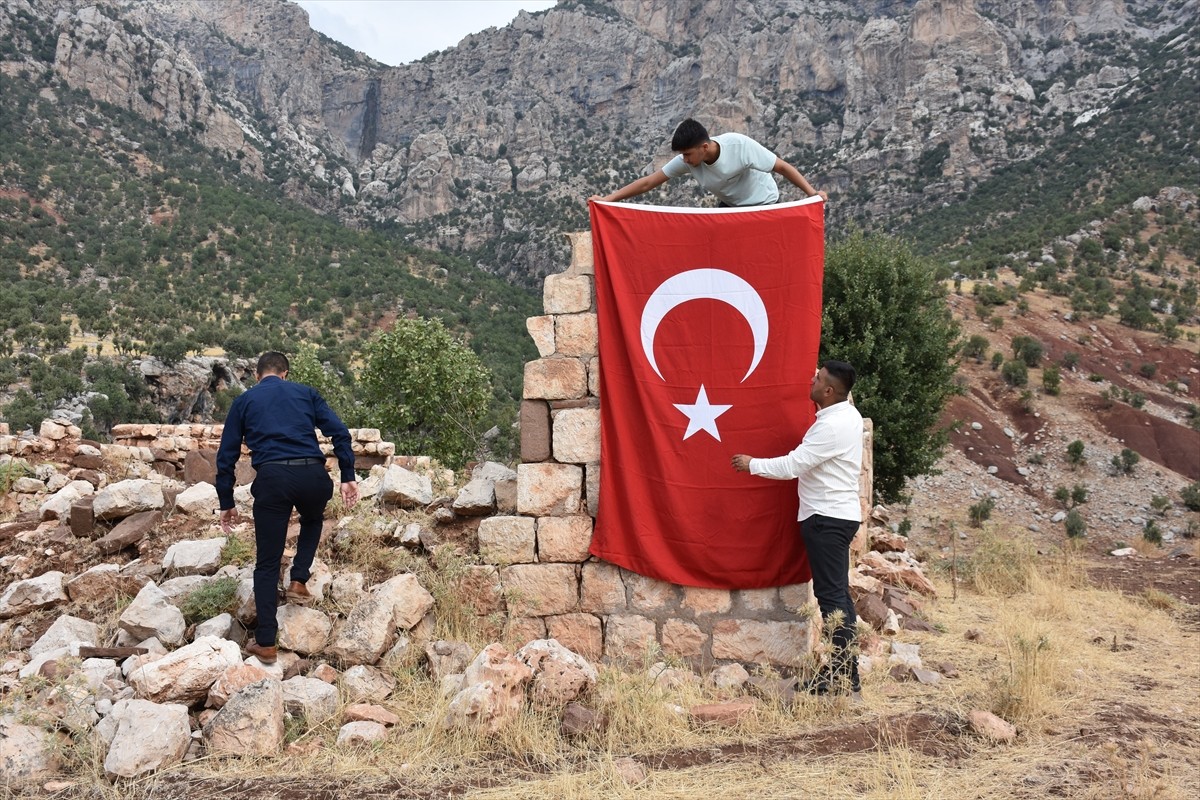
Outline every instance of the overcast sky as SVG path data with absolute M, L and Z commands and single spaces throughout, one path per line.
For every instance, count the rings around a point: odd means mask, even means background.
M 385 64 L 397 65 L 414 61 L 429 53 L 457 45 L 465 36 L 488 28 L 505 26 L 523 9 L 530 12 L 544 10 L 555 5 L 554 0 L 294 0 L 308 12 L 311 26 L 326 35 Z

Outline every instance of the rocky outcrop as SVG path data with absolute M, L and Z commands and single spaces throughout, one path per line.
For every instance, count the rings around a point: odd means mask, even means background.
M 29 9 L 51 23 L 59 39 L 53 67 L 70 84 L 176 130 L 192 130 L 207 145 L 242 156 L 246 170 L 259 171 L 266 150 L 290 163 L 289 190 L 320 211 L 417 225 L 424 244 L 473 247 L 498 239 L 497 257 L 487 267 L 504 274 L 517 254 L 537 274 L 548 272 L 555 249 L 545 237 L 564 221 L 546 219 L 542 203 L 557 200 L 583 221 L 583 196 L 615 186 L 665 161 L 668 132 L 689 109 L 716 130 L 738 130 L 757 137 L 786 157 L 821 151 L 823 163 L 801 165 L 819 187 L 840 190 L 847 203 L 830 206 L 830 214 L 903 213 L 914 203 L 937 204 L 1004 165 L 1027 158 L 1083 114 L 1102 113 L 1111 101 L 1140 86 L 1137 66 L 1117 66 L 1091 37 L 1105 36 L 1124 52 L 1136 40 L 1157 37 L 1186 21 L 1186 8 L 1152 0 L 984 3 L 979 0 L 918 0 L 904 4 L 838 0 L 801 10 L 782 0 L 744 5 L 727 0 L 636 0 L 566 4 L 466 38 L 459 45 L 411 64 L 387 67 L 326 40 L 311 29 L 305 11 L 284 1 L 154 0 L 129 6 L 110 0 L 29 0 Z M 666 199 L 693 196 L 690 185 L 667 190 Z M 866 199 L 852 198 L 852 189 L 874 186 Z

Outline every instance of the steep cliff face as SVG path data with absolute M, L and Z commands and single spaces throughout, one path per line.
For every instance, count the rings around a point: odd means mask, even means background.
M 715 131 L 738 130 L 758 138 L 836 195 L 831 221 L 901 215 L 922 204 L 940 204 L 1008 163 L 1030 157 L 1083 114 L 1103 109 L 1116 95 L 1135 90 L 1139 72 L 1131 47 L 1194 18 L 1186 0 L 833 0 L 800 4 L 786 0 L 739 4 L 733 0 L 564 0 L 553 9 L 468 37 L 458 46 L 402 67 L 385 67 L 310 30 L 305 11 L 283 0 L 93 0 L 16 0 L 0 10 L 0 25 L 20 7 L 52 25 L 58 39 L 53 66 L 67 82 L 179 130 L 191 129 L 209 145 L 243 155 L 247 169 L 267 175 L 313 206 L 353 219 L 399 222 L 425 245 L 476 249 L 489 269 L 515 275 L 543 272 L 553 261 L 545 243 L 554 231 L 583 225 L 585 196 L 614 187 L 665 162 L 670 129 L 684 116 L 695 115 Z M 692 187 L 677 185 L 664 199 L 692 198 Z

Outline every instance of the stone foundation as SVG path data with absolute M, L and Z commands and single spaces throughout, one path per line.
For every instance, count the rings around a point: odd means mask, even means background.
M 521 423 L 521 464 L 518 468 L 518 515 L 488 519 L 480 528 L 481 558 L 500 567 L 500 579 L 508 602 L 510 637 L 550 635 L 580 654 L 612 660 L 641 660 L 652 647 L 702 667 L 722 660 L 796 667 L 812 650 L 820 627 L 810 583 L 767 589 L 727 590 L 679 586 L 634 573 L 586 554 L 599 499 L 600 401 L 591 234 L 571 234 L 572 265 L 563 273 L 547 276 L 544 286 L 544 314 L 526 321 L 541 357 L 525 365 Z M 862 483 L 864 520 L 870 507 L 871 465 L 871 425 L 867 422 Z M 865 541 L 865 525 L 855 540 L 860 549 Z

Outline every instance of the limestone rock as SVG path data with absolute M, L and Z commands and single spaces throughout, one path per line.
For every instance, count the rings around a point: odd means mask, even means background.
M 688 712 L 689 717 L 694 724 L 701 725 L 713 725 L 723 727 L 729 727 L 737 725 L 741 720 L 756 709 L 757 703 L 753 698 L 734 700 L 712 704 L 704 704 L 691 707 Z
M 161 485 L 146 479 L 127 479 L 109 485 L 97 493 L 93 505 L 93 509 L 97 519 L 106 520 L 126 517 L 138 512 L 157 510 L 164 508 L 165 500 Z
M 385 699 L 395 688 L 395 680 L 389 675 L 375 668 L 364 665 L 356 665 L 346 670 L 342 676 L 342 685 L 348 697 L 354 702 L 377 701 Z
M 234 694 L 249 685 L 273 677 L 262 666 L 246 663 L 238 663 L 226 668 L 208 690 L 206 707 L 216 709 L 222 708 Z
M 186 622 L 180 610 L 171 603 L 167 595 L 153 582 L 148 582 L 138 593 L 132 602 L 121 615 L 118 622 L 120 628 L 138 639 L 153 637 L 167 644 L 179 644 L 183 642 L 186 630 Z
M 0 719 L 0 772 L 4 777 L 5 783 L 15 786 L 43 781 L 59 773 L 61 766 L 61 753 L 66 741 L 64 736 L 47 732 L 41 728 L 20 723 L 13 714 L 1 714 Z
M 221 755 L 273 755 L 281 752 L 284 741 L 284 697 L 281 682 L 271 677 L 247 686 L 232 696 L 216 716 L 204 726 L 203 732 L 210 753 Z
M 15 581 L 8 586 L 0 596 L 0 620 L 28 613 L 35 610 L 49 608 L 68 600 L 64 587 L 64 573 L 57 571 L 49 571 L 37 577 Z
M 316 677 L 296 676 L 283 681 L 282 685 L 285 710 L 290 714 L 303 716 L 310 725 L 319 723 L 333 716 L 337 711 L 339 699 L 337 688 L 329 683 Z
M 212 515 L 214 511 L 219 509 L 219 501 L 215 487 L 211 483 L 201 482 L 188 487 L 176 497 L 175 506 L 177 510 L 190 515 L 205 517 Z
M 425 506 L 432 502 L 433 498 L 431 481 L 428 477 L 410 471 L 398 465 L 392 464 L 387 470 L 384 476 L 381 492 L 383 502 L 404 507 Z
M 329 653 L 349 663 L 360 664 L 374 664 L 394 640 L 397 629 L 409 630 L 416 625 L 433 606 L 433 597 L 421 586 L 414 575 L 402 574 L 394 577 L 374 588 L 368 596 L 358 602 L 345 621 L 337 628 Z
M 52 519 L 67 519 L 74 504 L 85 496 L 94 495 L 94 487 L 86 481 L 76 480 L 70 482 L 44 501 L 38 509 L 39 518 L 43 520 Z
M 328 642 L 332 627 L 332 623 L 326 614 L 317 610 L 296 605 L 286 604 L 277 610 L 278 630 L 277 646 L 306 655 L 317 653 L 323 650 Z
M 134 513 L 123 519 L 106 535 L 96 540 L 95 545 L 102 554 L 111 554 L 138 543 L 151 531 L 162 522 L 162 514 L 158 511 L 143 511 Z
M 228 667 L 242 663 L 239 647 L 233 642 L 210 637 L 200 639 L 136 669 L 128 675 L 129 683 L 139 697 L 157 702 L 176 702 L 191 705 L 206 697 L 210 688 Z
M 357 703 L 346 706 L 342 717 L 346 722 L 363 721 L 372 721 L 388 727 L 397 725 L 400 721 L 399 717 L 381 706 L 370 704 Z
M 479 727 L 491 733 L 499 732 L 524 706 L 526 685 L 532 677 L 532 670 L 498 643 L 484 648 L 471 664 L 464 675 L 463 688 L 451 701 L 445 720 L 446 728 L 467 727 Z
M 163 571 L 168 574 L 183 575 L 212 575 L 221 567 L 221 553 L 227 542 L 226 536 L 203 540 L 185 540 L 174 543 L 167 550 L 163 560 Z
M 474 648 L 464 642 L 438 640 L 428 643 L 425 647 L 428 670 L 432 680 L 438 682 L 446 675 L 463 673 L 472 661 L 475 654 Z
M 29 656 L 34 657 L 58 648 L 67 647 L 73 644 L 85 644 L 93 647 L 99 642 L 100 630 L 99 626 L 90 621 L 68 615 L 62 615 L 50 627 L 29 649 Z
M 339 731 L 336 744 L 340 746 L 361 746 L 383 741 L 387 738 L 387 729 L 384 725 L 374 721 L 355 721 L 343 725 Z
M 1014 740 L 1017 735 L 1016 727 L 992 713 L 984 710 L 977 709 L 970 712 L 968 720 L 971 730 L 981 737 L 991 739 L 995 741 L 1006 742 Z
M 111 778 L 133 778 L 181 762 L 191 741 L 187 706 L 178 704 L 160 704 L 141 699 L 122 699 L 115 703 L 107 721 L 115 726 L 113 736 L 104 763 L 105 772 Z
M 546 708 L 559 707 L 577 699 L 595 686 L 598 676 L 596 669 L 582 657 L 566 648 L 554 639 L 532 641 L 517 651 L 516 657 L 530 668 L 533 675 L 533 684 L 529 695 L 535 706 Z

